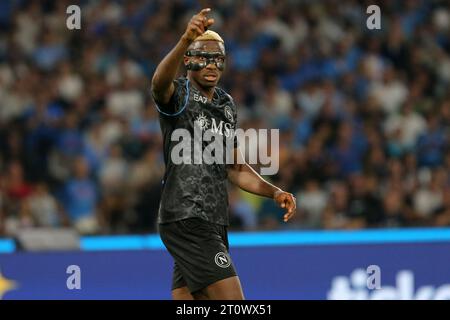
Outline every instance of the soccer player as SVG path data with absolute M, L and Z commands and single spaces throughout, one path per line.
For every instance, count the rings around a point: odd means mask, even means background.
M 238 300 L 244 299 L 240 282 L 228 252 L 229 248 L 227 232 L 228 218 L 228 203 L 227 184 L 228 180 L 242 189 L 257 195 L 273 198 L 278 205 L 286 210 L 283 221 L 287 222 L 294 214 L 296 208 L 294 196 L 267 182 L 247 164 L 193 163 L 175 164 L 170 155 L 176 143 L 171 137 L 175 129 L 184 129 L 192 134 L 196 126 L 205 131 L 214 129 L 224 140 L 230 137 L 230 129 L 236 129 L 236 108 L 230 95 L 216 86 L 225 67 L 225 49 L 223 39 L 215 32 L 208 29 L 215 21 L 206 17 L 211 10 L 207 7 L 192 17 L 185 32 L 176 45 L 159 64 L 152 79 L 151 91 L 160 115 L 160 123 L 163 136 L 164 156 L 166 167 L 163 183 L 163 189 L 158 216 L 158 222 L 160 237 L 174 260 L 172 295 L 175 300 L 206 299 L 223 300 L 227 299 Z M 183 62 L 187 70 L 187 77 L 176 78 L 179 65 Z M 232 144 L 234 157 L 243 157 L 236 144 Z

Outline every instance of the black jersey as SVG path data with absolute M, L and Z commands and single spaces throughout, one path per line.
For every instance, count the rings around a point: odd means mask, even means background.
M 226 144 L 226 139 L 233 139 L 231 144 L 236 146 L 234 131 L 236 127 L 236 108 L 231 96 L 216 86 L 212 101 L 208 101 L 192 84 L 186 77 L 174 80 L 175 90 L 170 102 L 166 105 L 156 104 L 160 115 L 160 123 L 163 136 L 164 158 L 166 169 L 163 181 L 163 188 L 158 217 L 158 223 L 165 223 L 193 217 L 198 217 L 213 223 L 224 225 L 228 225 L 227 165 L 223 162 L 210 164 L 204 163 L 198 164 L 190 163 L 175 164 L 171 157 L 172 149 L 180 142 L 171 140 L 173 132 L 178 129 L 185 129 L 191 136 L 194 144 L 194 127 L 203 132 L 212 130 L 215 139 L 220 139 L 221 143 Z M 209 142 L 200 142 L 203 148 L 207 146 Z M 197 151 L 193 146 L 192 155 Z

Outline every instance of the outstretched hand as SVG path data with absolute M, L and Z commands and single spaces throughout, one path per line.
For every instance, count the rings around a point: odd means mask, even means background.
M 207 8 L 203 9 L 197 14 L 192 17 L 183 36 L 183 37 L 189 41 L 194 41 L 197 37 L 201 35 L 214 23 L 214 19 L 209 19 L 208 20 L 207 15 L 211 10 L 210 8 Z
M 279 190 L 275 192 L 274 197 L 275 202 L 282 208 L 283 208 L 287 211 L 286 212 L 283 218 L 284 222 L 287 222 L 295 214 L 296 208 L 296 200 L 293 194 Z

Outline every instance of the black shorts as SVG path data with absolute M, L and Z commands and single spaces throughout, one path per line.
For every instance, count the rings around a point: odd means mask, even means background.
M 226 226 L 215 224 L 199 218 L 189 218 L 182 220 L 169 223 L 159 224 L 159 232 L 162 240 L 174 260 L 174 265 L 172 285 L 172 290 L 182 287 L 187 286 L 190 292 L 194 293 L 216 282 L 236 275 L 236 271 L 229 255 L 229 246 Z

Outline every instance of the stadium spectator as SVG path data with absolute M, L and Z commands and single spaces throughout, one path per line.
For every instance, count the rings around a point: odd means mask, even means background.
M 82 234 L 91 234 L 100 231 L 101 221 L 100 214 L 98 206 L 100 197 L 98 187 L 90 176 L 90 171 L 86 159 L 79 157 L 75 159 L 73 169 L 73 175 L 65 184 L 63 188 L 63 193 L 61 197 L 64 209 L 69 217 L 74 227 Z

